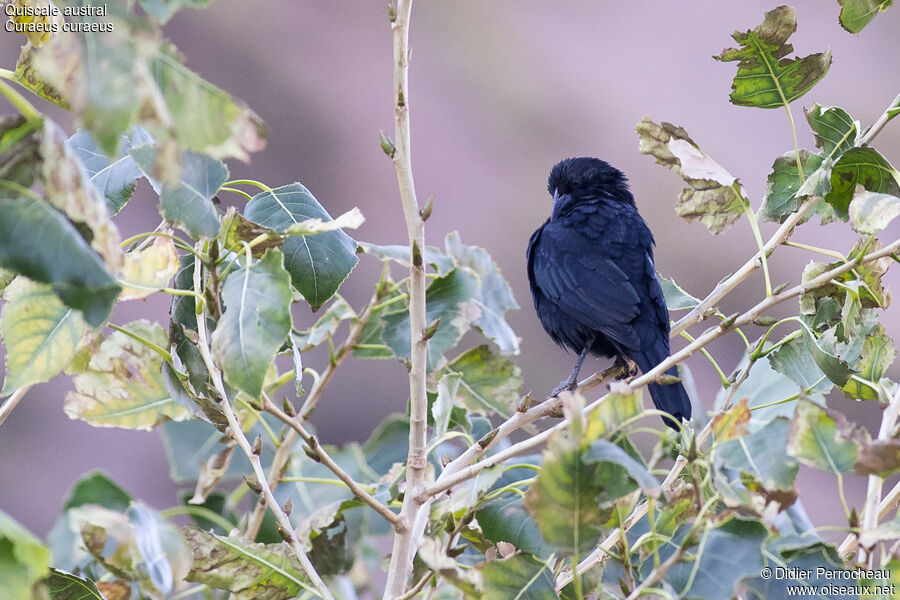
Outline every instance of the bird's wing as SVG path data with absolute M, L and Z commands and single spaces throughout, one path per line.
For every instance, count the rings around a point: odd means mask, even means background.
M 534 235 L 529 245 L 529 276 L 544 295 L 574 319 L 599 332 L 623 348 L 638 349 L 642 342 L 631 323 L 639 314 L 641 299 L 625 270 L 614 259 L 620 250 L 610 247 L 599 247 L 598 243 L 605 246 L 602 241 L 590 240 L 571 228 L 557 226 L 551 221 Z

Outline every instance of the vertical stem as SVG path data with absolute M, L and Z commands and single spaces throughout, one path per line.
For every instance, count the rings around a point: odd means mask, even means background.
M 411 346 L 409 372 L 410 394 L 410 425 L 405 494 L 395 534 L 384 596 L 385 600 L 400 597 L 406 589 L 418 543 L 417 527 L 412 527 L 419 519 L 423 503 L 419 498 L 425 484 L 427 399 L 426 394 L 426 340 L 423 335 L 426 324 L 425 289 L 425 272 L 422 254 L 425 248 L 424 237 L 424 220 L 420 214 L 415 191 L 411 165 L 408 74 L 409 60 L 409 24 L 412 0 L 398 0 L 396 7 L 391 6 L 393 49 L 393 81 L 395 136 L 395 150 L 393 160 L 397 175 L 401 201 L 407 228 L 411 253 L 410 274 L 408 285 Z

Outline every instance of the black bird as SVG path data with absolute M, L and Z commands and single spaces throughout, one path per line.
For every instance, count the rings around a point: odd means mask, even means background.
M 553 198 L 552 215 L 532 234 L 527 251 L 528 275 L 535 308 L 543 327 L 556 343 L 580 354 L 570 376 L 554 390 L 553 395 L 576 387 L 578 372 L 588 352 L 598 356 L 614 357 L 628 366 L 634 375 L 634 363 L 646 373 L 669 356 L 669 315 L 654 266 L 652 233 L 638 212 L 624 173 L 598 158 L 570 158 L 555 164 L 549 176 L 548 191 Z M 654 405 L 676 419 L 664 418 L 664 423 L 677 430 L 679 421 L 691 418 L 691 404 L 682 383 L 666 385 L 651 382 L 649 389 Z M 677 377 L 677 369 L 673 367 L 666 372 Z

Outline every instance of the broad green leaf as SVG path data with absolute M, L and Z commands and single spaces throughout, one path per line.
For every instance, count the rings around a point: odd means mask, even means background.
M 196 238 L 214 238 L 219 230 L 219 220 L 218 213 L 212 199 L 218 190 L 228 177 L 228 169 L 222 162 L 203 154 L 188 151 L 183 154 L 180 162 L 181 166 L 178 183 L 168 183 L 164 180 L 158 182 L 153 169 L 160 151 L 150 144 L 131 149 L 131 155 L 154 186 L 160 195 L 160 212 L 162 216 Z
M 764 209 L 764 216 L 767 221 L 783 222 L 790 214 L 796 211 L 801 203 L 801 199 L 807 195 L 807 190 L 800 191 L 802 186 L 823 163 L 822 157 L 804 150 L 800 150 L 800 162 L 806 179 L 801 178 L 798 170 L 796 156 L 793 151 L 786 153 L 775 160 L 771 172 L 768 176 Z
M 293 598 L 302 591 L 312 589 L 293 551 L 285 544 L 261 544 L 247 542 L 239 537 L 226 537 L 208 533 L 193 527 L 184 527 L 182 532 L 193 553 L 193 563 L 187 581 L 205 584 L 212 588 L 230 591 L 234 600 L 255 600 L 260 598 L 283 599 Z
M 410 265 L 410 251 L 409 246 L 399 245 L 378 245 L 365 242 L 358 242 L 359 248 L 366 253 L 383 260 L 392 260 L 408 269 Z M 445 254 L 439 249 L 433 246 L 426 246 L 423 258 L 425 265 L 431 266 L 438 275 L 446 275 L 454 269 L 456 264 L 453 258 Z
M 700 300 L 684 290 L 673 279 L 658 275 L 658 279 L 663 292 L 667 307 L 669 311 L 678 310 L 684 310 L 693 308 L 699 304 Z
M 367 458 L 369 467 L 375 472 L 380 475 L 387 473 L 393 464 L 405 462 L 408 454 L 409 426 L 409 419 L 404 415 L 394 414 L 387 417 L 378 425 L 362 446 L 363 453 Z
M 448 363 L 439 373 L 444 374 L 457 373 L 461 375 L 454 402 L 465 407 L 471 413 L 487 415 L 498 414 L 507 417 L 512 414 L 519 399 L 519 392 L 522 384 L 521 371 L 519 367 L 503 356 L 496 354 L 486 345 L 482 345 L 465 352 Z
M 438 382 L 438 389 L 436 397 L 431 409 L 434 426 L 434 439 L 440 439 L 448 430 L 449 425 L 453 408 L 456 401 L 460 384 L 463 374 L 455 372 L 449 371 L 443 373 Z
M 95 471 L 82 476 L 71 489 L 63 507 L 63 511 L 89 504 L 99 505 L 114 511 L 124 512 L 132 502 L 132 498 L 128 493 L 105 474 L 99 471 Z
M 133 25 L 124 19 L 115 19 L 113 29 L 99 36 L 93 33 L 54 36 L 46 46 L 37 50 L 25 49 L 17 62 L 17 77 L 31 89 L 53 101 L 67 103 L 72 110 L 76 126 L 89 130 L 107 155 L 115 155 L 121 134 L 135 124 L 143 124 L 160 143 L 176 142 L 175 151 L 187 149 L 221 159 L 232 157 L 247 161 L 248 153 L 260 150 L 264 145 L 265 129 L 259 117 L 243 104 L 185 67 L 173 45 L 162 41 L 158 31 L 143 24 Z M 113 6 L 112 12 L 123 12 L 121 6 Z M 94 22 L 98 17 L 84 17 Z
M 529 555 L 516 555 L 506 559 L 485 563 L 482 571 L 484 586 L 482 600 L 556 600 L 560 597 L 555 592 L 555 579 L 552 569 L 546 564 Z
M 769 365 L 776 371 L 785 375 L 797 384 L 802 391 L 810 390 L 825 394 L 831 390 L 834 384 L 829 380 L 818 365 L 804 340 L 799 338 L 795 338 L 783 345 L 773 352 L 767 355 Z
M 854 372 L 847 359 L 839 353 L 832 351 L 828 339 L 824 337 L 817 338 L 814 333 L 801 321 L 803 333 L 803 339 L 812 358 L 825 375 L 834 383 L 839 386 L 845 385 Z
M 854 33 L 858 33 L 868 24 L 873 20 L 878 13 L 884 11 L 893 4 L 893 0 L 837 0 L 841 8 L 839 20 L 842 27 L 849 32 Z
M 714 234 L 720 233 L 732 225 L 745 211 L 749 203 L 737 179 L 715 161 L 704 154 L 683 128 L 665 122 L 657 124 L 645 116 L 636 127 L 640 140 L 639 149 L 642 154 L 652 154 L 658 163 L 672 170 L 683 178 L 688 187 L 683 190 L 675 209 L 677 214 L 689 221 L 699 220 Z
M 807 119 L 814 134 L 816 144 L 827 158 L 837 157 L 858 144 L 861 129 L 859 121 L 855 120 L 845 111 L 839 107 L 823 107 L 816 103 L 810 110 L 804 110 Z
M 500 272 L 499 268 L 486 251 L 479 247 L 462 244 L 458 232 L 450 232 L 445 239 L 445 247 L 448 255 L 452 257 L 457 265 L 469 268 L 479 276 L 480 284 L 476 293 L 470 301 L 480 313 L 472 322 L 473 326 L 480 330 L 484 335 L 496 343 L 502 353 L 507 355 L 519 353 L 519 340 L 505 319 L 504 314 L 507 310 L 520 308 L 513 297 L 511 288 Z
M 100 258 L 63 214 L 39 198 L 9 195 L 8 190 L 0 185 L 0 265 L 39 282 L 51 284 L 54 291 L 67 306 L 80 310 L 88 324 L 96 327 L 105 322 L 119 293 L 120 288 Z
M 532 517 L 525 509 L 522 496 L 517 493 L 507 492 L 479 506 L 476 512 L 476 517 L 485 537 L 492 542 L 506 542 L 512 544 L 518 550 L 532 554 L 541 558 L 548 558 L 554 550 L 544 542 L 537 524 Z
M 41 122 L 28 121 L 21 115 L 5 115 L 0 118 L 0 180 L 10 181 L 26 188 L 31 186 L 40 169 L 41 163 L 39 150 L 42 127 Z
M 112 157 L 108 156 L 88 130 L 78 131 L 67 140 L 66 144 L 78 159 L 84 168 L 90 181 L 105 199 L 110 215 L 116 215 L 132 197 L 136 186 L 136 180 L 143 175 L 130 154 L 132 148 L 152 143 L 153 139 L 147 131 L 135 125 L 127 135 L 121 136 L 118 149 Z
M 70 418 L 83 420 L 94 426 L 107 427 L 118 427 L 147 430 L 167 420 L 182 420 L 190 416 L 186 410 L 173 400 L 166 389 L 160 370 L 163 358 L 152 349 L 123 333 L 115 331 L 103 341 L 92 355 L 86 369 L 76 374 L 73 380 L 76 390 L 66 393 L 64 410 Z M 124 325 L 125 329 L 160 347 L 166 347 L 166 335 L 158 325 L 142 320 Z
M 842 600 L 848 596 L 841 594 L 828 593 L 830 586 L 851 586 L 852 572 L 845 571 L 843 562 L 838 556 L 834 548 L 821 542 L 778 554 L 767 556 L 767 566 L 773 570 L 773 575 L 765 579 L 759 576 L 744 578 L 743 583 L 746 587 L 750 598 L 762 600 L 778 598 L 787 598 L 802 586 L 809 590 L 815 590 L 815 594 L 807 594 L 805 598 L 832 600 Z M 774 576 L 774 570 L 780 566 L 783 570 L 780 577 Z M 777 538 L 767 546 L 777 542 Z
M 740 48 L 727 48 L 713 58 L 724 62 L 739 61 L 737 73 L 732 83 L 731 102 L 740 106 L 767 108 L 780 108 L 799 98 L 812 88 L 827 72 L 831 63 L 831 52 L 827 51 L 800 58 L 785 58 L 794 48 L 786 42 L 796 29 L 796 14 L 793 7 L 781 6 L 766 13 L 763 24 L 743 33 L 735 31 L 732 36 Z
M 301 352 L 306 351 L 317 346 L 333 336 L 342 322 L 349 319 L 355 319 L 357 315 L 351 306 L 341 296 L 336 295 L 335 299 L 313 326 L 301 333 L 292 333 L 294 341 Z
M 858 444 L 847 436 L 850 426 L 842 415 L 821 407 L 807 400 L 801 399 L 798 403 L 788 439 L 787 454 L 806 464 L 833 474 L 845 473 L 852 470 L 859 454 Z
M 657 498 L 661 492 L 660 484 L 649 472 L 646 467 L 618 446 L 606 440 L 594 440 L 584 453 L 584 461 L 588 463 L 607 463 L 624 469 L 630 479 L 634 481 L 645 495 Z M 600 502 L 610 502 L 623 495 L 620 490 L 611 490 L 612 493 L 605 491 L 596 496 Z
M 65 214 L 69 220 L 82 229 L 91 232 L 85 238 L 103 259 L 111 271 L 121 266 L 122 252 L 119 245 L 120 239 L 118 229 L 112 221 L 104 199 L 90 181 L 87 172 L 73 151 L 67 146 L 65 135 L 61 128 L 49 120 L 45 120 L 40 151 L 43 159 L 42 186 L 46 199 Z
M 643 411 L 642 390 L 638 389 L 634 390 L 621 388 L 614 385 L 606 399 L 594 410 L 589 414 L 589 422 L 586 436 L 590 439 L 596 439 L 610 434 L 626 421 L 638 415 Z
M 211 341 L 213 357 L 229 384 L 255 398 L 259 398 L 266 373 L 289 332 L 291 327 L 290 306 L 292 299 L 289 276 L 282 264 L 282 254 L 279 250 L 269 249 L 260 261 L 242 267 L 228 276 L 222 289 L 222 298 L 225 304 L 223 316 L 219 321 Z
M 466 309 L 467 303 L 476 293 L 478 286 L 478 277 L 470 272 L 460 269 L 455 269 L 445 276 L 432 280 L 426 291 L 426 325 L 432 324 L 439 319 L 437 328 L 427 345 L 427 367 L 429 371 L 434 369 L 445 352 L 455 345 L 470 326 Z M 397 357 L 409 358 L 411 343 L 408 311 L 387 314 L 382 317 L 383 326 L 382 339 Z
M 789 456 L 785 456 L 784 450 L 787 446 L 790 422 L 787 418 L 778 417 L 754 433 L 718 444 L 716 454 L 723 462 L 728 467 L 750 475 L 765 493 L 778 491 L 789 492 L 793 490 L 799 466 L 796 460 Z
M 743 437 L 747 434 L 747 425 L 750 420 L 750 411 L 748 407 L 748 398 L 742 398 L 736 402 L 727 410 L 723 412 L 718 412 L 713 419 L 711 426 L 716 444 L 721 444 L 727 441 Z
M 878 324 L 873 330 L 867 333 L 859 362 L 855 365 L 856 375 L 847 382 L 841 389 L 847 397 L 863 400 L 877 400 L 879 396 L 876 390 L 879 382 L 896 357 L 896 351 L 884 327 Z M 870 383 L 870 385 L 860 382 L 859 378 Z
M 877 234 L 882 230 L 895 218 L 900 214 L 900 198 L 893 195 L 863 191 L 855 194 L 850 203 L 848 212 L 851 224 L 854 230 L 861 234 Z
M 332 297 L 357 263 L 356 242 L 341 229 L 312 236 L 293 236 L 283 242 L 282 248 L 285 258 L 285 267 L 290 274 L 292 284 L 315 310 Z M 331 221 L 331 217 L 308 190 L 298 182 L 256 194 L 244 208 L 244 216 L 254 222 L 282 233 L 293 225 L 309 219 L 320 219 L 326 222 Z
M 6 361 L 7 375 L 4 381 L 2 394 L 7 394 L 25 385 L 47 381 L 61 371 L 71 360 L 86 329 L 81 313 L 64 305 L 54 293 L 49 285 L 36 283 L 22 277 L 13 280 L 4 293 L 5 302 L 0 319 L 0 330 L 6 349 Z
M 46 581 L 52 600 L 107 600 L 106 596 L 102 594 L 95 583 L 89 579 L 77 576 L 69 572 L 53 568 L 51 567 L 49 576 Z
M 545 452 L 541 470 L 526 495 L 525 506 L 537 522 L 544 540 L 565 555 L 588 553 L 604 533 L 603 525 L 612 514 L 611 501 L 630 494 L 637 488 L 623 467 L 614 462 L 590 460 L 588 456 L 589 448 L 562 434 L 555 434 Z
M 702 598 L 706 600 L 727 600 L 734 597 L 734 588 L 742 578 L 759 574 L 765 563 L 762 547 L 770 531 L 761 521 L 735 516 L 699 533 L 700 542 L 693 552 L 693 560 L 677 562 L 665 575 L 665 581 L 674 588 L 679 596 L 689 598 Z M 675 549 L 668 545 L 660 554 L 660 560 L 664 560 Z
M 163 362 L 161 373 L 166 389 L 172 399 L 178 404 L 190 412 L 193 416 L 213 424 L 223 433 L 228 426 L 227 419 L 221 405 L 204 393 L 198 394 L 190 383 L 190 375 L 182 372 L 178 372 L 167 362 Z M 180 369 L 184 370 L 184 365 L 179 363 L 179 359 L 176 351 L 173 355 L 173 362 Z
M 895 196 L 900 196 L 900 173 L 877 151 L 869 147 L 848 149 L 836 162 L 831 173 L 831 190 L 825 197 L 825 201 L 830 204 L 841 219 L 846 221 L 849 217 L 848 209 L 856 190 L 856 186 L 860 185 L 870 192 L 889 194 Z
M 0 509 L 0 597 L 12 599 L 32 599 L 32 587 L 47 574 L 50 564 L 50 552 L 37 538 Z
M 210 0 L 139 0 L 141 7 L 148 13 L 155 17 L 159 22 L 164 23 L 168 21 L 177 11 L 183 8 L 205 8 L 210 2 Z
M 124 288 L 119 300 L 141 299 L 165 287 L 178 270 L 179 263 L 173 240 L 167 237 L 157 237 L 151 245 L 144 248 L 127 253 L 120 272 L 121 276 L 120 282 Z

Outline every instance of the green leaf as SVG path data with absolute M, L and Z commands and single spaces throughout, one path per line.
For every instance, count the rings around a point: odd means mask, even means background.
M 291 328 L 290 306 L 292 299 L 289 276 L 282 264 L 282 253 L 272 248 L 260 260 L 249 266 L 245 265 L 228 276 L 222 289 L 222 296 L 225 306 L 224 312 L 212 336 L 211 344 L 214 361 L 222 370 L 227 383 L 257 399 L 261 392 L 265 375 Z
M 409 426 L 409 419 L 404 415 L 394 414 L 387 417 L 378 425 L 362 446 L 363 452 L 368 459 L 368 464 L 372 470 L 381 475 L 386 474 L 393 464 L 406 461 L 408 452 Z
M 896 170 L 882 155 L 871 147 L 851 148 L 840 157 L 833 167 L 831 175 L 831 190 L 825 197 L 825 201 L 833 207 L 837 215 L 845 221 L 849 218 L 848 209 L 856 190 L 856 186 L 860 185 L 870 192 L 889 194 L 895 196 L 900 196 L 900 175 Z
M 0 509 L 0 597 L 12 599 L 31 599 L 33 586 L 48 573 L 51 552 L 38 539 Z
M 839 156 L 858 144 L 860 135 L 860 124 L 858 120 L 854 120 L 846 111 L 839 107 L 823 107 L 817 103 L 809 110 L 804 110 L 807 119 L 814 134 L 816 146 L 822 149 L 825 157 L 831 158 Z
M 503 474 L 504 465 L 496 465 L 480 471 L 477 475 L 454 487 L 449 495 L 438 500 L 431 507 L 431 520 L 438 520 L 442 517 L 449 514 L 461 515 L 466 511 L 475 507 L 487 491 L 491 489 Z
M 206 7 L 210 2 L 210 0 L 139 0 L 140 4 L 145 11 L 157 19 L 160 23 L 165 23 L 179 10 L 186 7 L 197 9 Z
M 849 32 L 854 33 L 858 33 L 868 24 L 872 21 L 879 12 L 883 12 L 893 4 L 893 0 L 838 0 L 841 10 L 839 20 L 842 27 Z
M 75 391 L 67 392 L 64 409 L 69 418 L 83 420 L 94 426 L 147 430 L 167 420 L 183 420 L 191 415 L 173 399 L 166 389 L 160 370 L 163 358 L 152 349 L 123 333 L 116 331 L 100 343 L 99 348 L 91 354 L 87 367 L 74 376 Z M 144 320 L 140 320 L 128 324 L 123 328 L 160 347 L 166 347 L 166 335 L 158 325 Z
M 7 374 L 1 394 L 7 394 L 25 385 L 47 381 L 61 371 L 71 360 L 86 329 L 81 313 L 65 306 L 53 292 L 50 286 L 33 282 L 25 278 L 17 278 L 7 288 L 4 295 L 5 302 L 0 319 L 0 330 L 6 349 L 6 362 Z
M 878 383 L 894 360 L 896 356 L 896 351 L 884 327 L 880 323 L 866 334 L 861 357 L 855 367 L 857 374 L 846 383 L 841 389 L 847 397 L 863 400 L 876 400 L 880 398 L 877 392 Z M 863 384 L 859 379 L 870 383 L 870 385 Z
M 468 317 L 465 313 L 466 304 L 476 293 L 478 285 L 478 277 L 470 272 L 456 268 L 445 276 L 432 280 L 426 291 L 426 324 L 431 324 L 440 319 L 437 329 L 427 343 L 427 367 L 429 371 L 433 370 L 445 352 L 455 345 L 469 327 Z M 383 327 L 382 340 L 398 358 L 409 358 L 411 344 L 410 339 L 409 313 L 405 311 L 382 316 Z
M 796 31 L 796 12 L 791 6 L 781 6 L 766 13 L 763 24 L 743 33 L 735 31 L 732 36 L 740 48 L 727 48 L 713 58 L 725 62 L 738 61 L 738 71 L 732 83 L 731 103 L 741 106 L 768 108 L 780 108 L 802 96 L 826 74 L 831 64 L 831 52 L 827 51 L 800 58 L 785 58 L 794 49 L 786 40 Z
M 859 454 L 858 444 L 847 436 L 849 425 L 842 415 L 821 407 L 805 399 L 798 400 L 796 413 L 792 424 L 787 447 L 787 454 L 806 464 L 836 475 L 853 470 Z
M 694 560 L 677 562 L 666 574 L 665 581 L 674 588 L 680 597 L 699 598 L 706 600 L 727 600 L 733 597 L 733 590 L 740 580 L 747 576 L 758 575 L 765 563 L 762 546 L 769 534 L 768 528 L 761 521 L 735 516 L 714 527 L 710 527 L 700 534 L 700 544 L 696 547 Z M 667 559 L 662 551 L 659 560 Z M 667 547 L 669 555 L 674 549 Z
M 88 324 L 96 327 L 105 322 L 121 289 L 100 258 L 63 214 L 42 200 L 29 196 L 11 196 L 7 189 L 0 186 L 0 264 L 38 282 L 51 284 L 54 291 L 66 305 L 81 311 Z M 53 239 L 52 245 L 46 242 Z
M 544 540 L 564 555 L 583 554 L 590 551 L 604 533 L 603 526 L 612 513 L 611 501 L 632 493 L 636 487 L 624 468 L 616 463 L 588 459 L 588 448 L 562 434 L 555 434 L 544 453 L 543 465 L 534 483 L 526 494 L 525 506 L 537 522 Z
M 208 533 L 193 527 L 184 527 L 182 532 L 193 553 L 193 563 L 187 581 L 205 584 L 213 588 L 231 591 L 235 600 L 254 600 L 260 598 L 268 598 L 273 600 L 293 598 L 303 590 L 311 590 L 301 566 L 290 548 L 285 544 L 267 544 L 249 543 L 238 537 L 226 537 Z
M 357 315 L 350 305 L 341 296 L 336 295 L 335 299 L 314 325 L 302 333 L 292 333 L 293 338 L 301 353 L 319 345 L 333 336 L 337 329 L 344 320 L 355 319 Z
M 770 366 L 776 371 L 785 375 L 797 384 L 801 390 L 808 390 L 826 394 L 832 389 L 833 384 L 825 375 L 817 364 L 803 339 L 796 338 L 780 346 L 777 350 L 767 355 Z
M 639 147 L 641 153 L 654 155 L 656 162 L 678 173 L 688 185 L 682 192 L 675 208 L 677 214 L 689 221 L 699 220 L 715 235 L 730 227 L 745 211 L 749 203 L 736 178 L 715 161 L 704 154 L 683 128 L 665 122 L 657 124 L 645 116 L 636 127 L 640 140 Z
M 285 258 L 285 267 L 290 274 L 293 287 L 316 309 L 333 296 L 357 263 L 356 242 L 340 229 L 311 236 L 293 236 L 283 242 L 282 248 Z M 287 230 L 290 226 L 308 219 L 320 219 L 327 222 L 332 220 L 330 216 L 309 191 L 298 182 L 256 194 L 244 208 L 244 216 L 254 222 L 281 232 Z
M 799 192 L 802 186 L 823 163 L 822 157 L 804 150 L 800 150 L 801 165 L 806 179 L 801 179 L 797 166 L 796 156 L 793 151 L 786 153 L 775 160 L 771 172 L 768 176 L 764 209 L 764 216 L 766 221 L 782 222 L 792 213 L 798 209 L 802 198 L 809 194 Z
M 10 181 L 26 188 L 30 188 L 39 171 L 41 164 L 39 149 L 42 128 L 40 122 L 29 121 L 19 115 L 5 115 L 0 118 L 0 180 Z
M 507 310 L 520 308 L 513 297 L 511 288 L 500 272 L 499 268 L 484 249 L 474 246 L 466 245 L 461 242 L 458 232 L 450 232 L 445 239 L 445 247 L 448 255 L 452 256 L 457 265 L 472 269 L 479 277 L 480 284 L 476 293 L 470 302 L 476 307 L 480 314 L 472 320 L 472 324 L 497 345 L 502 353 L 507 355 L 519 353 L 519 340 L 505 319 L 504 314 Z
M 82 476 L 71 489 L 63 507 L 63 511 L 89 504 L 98 505 L 114 511 L 124 512 L 132 502 L 132 498 L 128 493 L 105 474 L 99 471 L 95 471 Z
M 523 498 L 519 493 L 507 492 L 479 506 L 476 512 L 476 518 L 485 538 L 495 543 L 503 541 L 511 544 L 519 550 L 546 559 L 552 554 L 553 549 L 544 542 L 536 522 L 525 510 Z
M 673 279 L 658 275 L 658 279 L 663 292 L 667 307 L 669 311 L 690 309 L 700 304 L 700 300 L 684 290 Z
M 451 361 L 438 372 L 443 376 L 456 372 L 462 376 L 454 398 L 456 403 L 466 408 L 472 413 L 485 415 L 498 414 L 507 417 L 512 414 L 520 397 L 519 393 L 522 383 L 521 371 L 519 367 L 503 356 L 496 354 L 486 345 L 482 345 L 465 352 Z
M 590 463 L 604 462 L 624 469 L 628 475 L 640 488 L 645 495 L 657 498 L 661 492 L 660 484 L 649 472 L 646 467 L 618 446 L 605 440 L 595 440 L 590 445 L 584 455 L 585 462 Z M 612 494 L 603 493 L 597 497 L 602 500 L 606 497 L 612 499 L 619 497 L 619 491 L 615 490 Z
M 180 162 L 181 166 L 178 182 L 157 181 L 154 172 L 159 150 L 152 145 L 145 145 L 131 149 L 131 155 L 151 182 L 160 195 L 160 212 L 162 216 L 196 238 L 214 238 L 219 230 L 219 215 L 211 199 L 228 178 L 228 169 L 222 162 L 203 154 L 188 151 L 183 154 Z
M 845 358 L 836 352 L 830 351 L 828 339 L 816 338 L 815 334 L 800 320 L 802 326 L 803 338 L 806 343 L 807 348 L 813 359 L 825 375 L 834 383 L 839 386 L 844 386 L 854 372 Z
M 434 439 L 440 439 L 447 432 L 451 417 L 453 407 L 457 398 L 459 386 L 462 378 L 462 374 L 450 371 L 443 373 L 438 382 L 438 388 L 437 395 L 431 410 L 434 426 Z
M 768 557 L 767 566 L 773 570 L 780 567 L 784 569 L 781 577 L 771 576 L 765 579 L 759 576 L 746 578 L 742 581 L 753 599 L 785 598 L 797 593 L 798 586 L 804 586 L 811 591 L 815 590 L 814 594 L 807 594 L 805 598 L 840 600 L 847 597 L 843 594 L 833 594 L 826 591 L 832 586 L 847 586 L 853 578 L 853 572 L 845 569 L 842 561 L 833 547 L 820 542 L 782 553 L 776 552 Z M 777 538 L 766 546 L 778 542 Z
M 555 578 L 551 569 L 548 565 L 529 555 L 516 555 L 503 560 L 485 563 L 482 573 L 484 584 L 482 600 L 556 600 L 560 597 L 555 592 Z
M 854 230 L 863 235 L 876 234 L 887 227 L 890 222 L 900 214 L 900 200 L 897 196 L 861 191 L 854 195 L 849 206 L 849 216 L 851 224 Z
M 66 144 L 83 166 L 91 183 L 104 196 L 110 215 L 116 215 L 132 197 L 136 186 L 136 180 L 143 175 L 130 154 L 132 148 L 152 143 L 154 138 L 144 129 L 134 125 L 128 135 L 121 136 L 118 149 L 112 157 L 108 156 L 88 130 L 78 131 L 67 140 Z
M 197 419 L 178 422 L 168 421 L 158 428 L 169 465 L 169 475 L 172 480 L 179 483 L 196 481 L 201 475 L 201 466 L 207 464 L 211 457 L 223 451 L 226 447 L 222 433 L 211 424 Z M 221 480 L 239 480 L 243 474 L 251 471 L 250 463 L 241 452 L 235 452 Z M 257 421 L 247 433 L 248 438 L 252 440 L 259 434 L 263 434 L 263 451 L 261 456 L 264 467 L 271 459 L 271 453 L 274 449 L 262 426 Z M 272 418 L 269 426 L 277 427 Z
M 68 572 L 53 568 L 51 568 L 49 576 L 46 581 L 52 600 L 106 600 L 106 597 L 98 589 L 93 581 L 80 577 Z
M 750 475 L 767 492 L 777 491 L 788 492 L 793 490 L 799 467 L 797 461 L 789 456 L 785 456 L 784 450 L 787 446 L 790 422 L 787 418 L 778 417 L 754 433 L 718 444 L 716 454 L 723 462 L 728 467 Z

